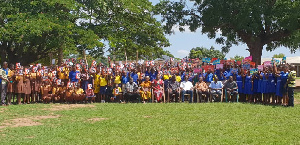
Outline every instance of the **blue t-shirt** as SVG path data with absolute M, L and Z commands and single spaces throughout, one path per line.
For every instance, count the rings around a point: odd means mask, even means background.
M 150 81 L 151 81 L 155 80 L 158 73 L 157 71 L 153 73 L 149 73 Z
M 78 82 L 78 79 L 76 79 L 76 74 L 80 72 L 78 71 L 70 71 L 69 74 L 69 78 L 71 81 L 72 82 Z
M 131 76 L 132 79 L 133 77 L 133 82 L 137 83 L 138 75 L 139 74 L 136 74 L 132 73 Z
M 224 79 L 222 75 L 221 77 L 221 72 L 218 68 L 215 73 L 220 81 L 223 81 Z
M 212 82 L 213 81 L 213 77 L 214 75 L 215 74 L 211 73 L 209 74 L 208 75 L 206 81 L 207 82 Z

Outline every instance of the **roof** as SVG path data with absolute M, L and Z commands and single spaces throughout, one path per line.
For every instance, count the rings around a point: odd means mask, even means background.
M 300 56 L 295 56 L 297 57 L 286 57 L 286 62 L 290 64 L 299 64 L 300 66 Z M 262 63 L 266 61 L 270 61 L 273 59 L 271 58 L 262 58 L 261 61 Z M 282 58 L 276 58 L 274 59 L 281 60 L 282 60 Z

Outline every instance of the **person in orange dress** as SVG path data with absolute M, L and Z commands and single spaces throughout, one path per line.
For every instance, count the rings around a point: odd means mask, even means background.
M 28 103 L 30 103 L 31 89 L 30 77 L 30 73 L 26 73 L 25 71 L 24 78 L 24 92 L 25 96 L 24 99 L 24 103 L 30 104 Z
M 145 81 L 141 83 L 140 87 L 141 86 L 140 92 L 141 98 L 142 96 L 143 103 L 151 98 L 151 93 L 150 91 L 151 87 L 151 83 L 150 78 L 151 77 L 147 76 L 145 77 Z
M 23 93 L 24 95 L 24 80 L 23 82 L 24 78 L 23 73 L 23 68 L 22 70 L 21 68 L 17 70 L 16 79 L 15 78 L 16 82 L 16 87 L 15 92 L 17 95 L 17 104 L 21 104 L 21 98 Z

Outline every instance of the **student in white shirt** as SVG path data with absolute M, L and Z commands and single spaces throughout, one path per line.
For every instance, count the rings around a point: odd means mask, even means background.
M 190 94 L 190 103 L 192 103 L 193 97 L 193 86 L 192 82 L 188 81 L 188 76 L 185 76 L 185 80 L 181 82 L 180 87 L 182 91 L 181 90 L 182 98 L 182 102 L 184 102 L 184 95 L 186 94 Z
M 218 77 L 214 76 L 214 82 L 213 80 L 209 86 L 209 88 L 211 91 L 212 97 L 213 95 L 214 102 L 217 102 L 221 100 L 219 99 L 223 96 L 221 96 L 222 94 L 222 90 L 223 86 L 222 82 L 218 80 Z M 215 96 L 216 95 L 219 97 L 215 98 Z

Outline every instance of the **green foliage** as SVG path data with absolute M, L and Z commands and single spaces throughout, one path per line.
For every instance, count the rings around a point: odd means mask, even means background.
M 235 55 L 234 57 L 230 57 L 231 60 L 241 61 L 245 58 L 243 56 Z
M 96 103 L 91 105 L 79 104 L 39 104 L 17 105 L 6 107 L 0 107 L 1 127 L 6 125 L 3 123 L 12 119 L 27 118 L 25 122 L 19 124 L 25 124 L 31 117 L 41 125 L 36 126 L 14 127 L 1 128 L 1 134 L 0 136 L 1 144 L 64 144 L 68 145 L 79 144 L 299 144 L 300 135 L 298 117 L 300 114 L 300 107 L 297 103 L 294 108 L 287 108 L 276 106 L 268 106 L 251 104 L 235 103 L 203 103 L 199 104 L 177 103 L 159 104 L 161 103 L 143 104 Z M 44 118 L 39 116 L 55 116 L 59 114 L 58 118 L 39 119 Z M 299 94 L 294 97 L 299 100 Z M 8 122 L 13 126 L 15 122 Z
M 49 53 L 52 53 L 54 58 L 58 58 L 58 49 L 63 47 L 63 57 L 69 57 L 75 54 L 82 58 L 85 52 L 94 58 L 99 58 L 103 57 L 105 47 L 103 43 L 106 40 L 109 44 L 108 50 L 111 54 L 123 57 L 125 52 L 130 59 L 134 58 L 137 50 L 139 51 L 140 57 L 148 58 L 152 57 L 156 58 L 161 56 L 163 52 L 162 48 L 170 45 L 164 34 L 161 24 L 153 17 L 152 4 L 147 0 L 134 1 L 130 0 L 37 0 L 30 1 L 26 0 L 21 0 L 15 1 L 11 0 L 7 0 L 0 3 L 0 43 L 1 53 L 8 54 L 2 59 L 7 59 L 10 63 L 20 62 L 23 66 L 49 56 Z
M 300 1 L 296 0 L 264 0 L 260 1 L 256 0 L 242 0 L 236 1 L 232 0 L 228 1 L 224 0 L 190 0 L 190 3 L 186 0 L 175 1 L 163 0 L 156 7 L 155 12 L 163 17 L 162 21 L 166 23 L 164 27 L 167 33 L 172 33 L 172 27 L 178 25 L 184 31 L 183 26 L 189 26 L 190 31 L 195 31 L 199 28 L 201 28 L 202 32 L 208 35 L 209 38 L 217 38 L 216 43 L 221 44 L 223 52 L 227 53 L 232 45 L 238 45 L 239 43 L 243 43 L 247 44 L 250 54 L 257 63 L 260 63 L 260 58 L 262 54 L 263 46 L 267 45 L 266 50 L 271 51 L 281 46 L 288 47 L 293 52 L 300 48 L 300 25 L 299 21 L 300 13 Z M 216 35 L 218 31 L 222 32 L 220 36 Z
M 285 54 L 284 53 L 278 53 L 280 54 L 275 54 L 274 53 L 273 58 L 281 58 L 285 57 Z
M 195 47 L 197 48 L 193 48 L 190 50 L 189 57 L 189 58 L 193 58 L 191 59 L 197 58 L 201 59 L 206 57 L 211 58 L 215 58 L 224 59 L 225 57 L 225 56 L 221 51 L 213 49 L 215 48 L 213 47 L 212 47 L 209 49 L 208 49 L 204 47 Z

